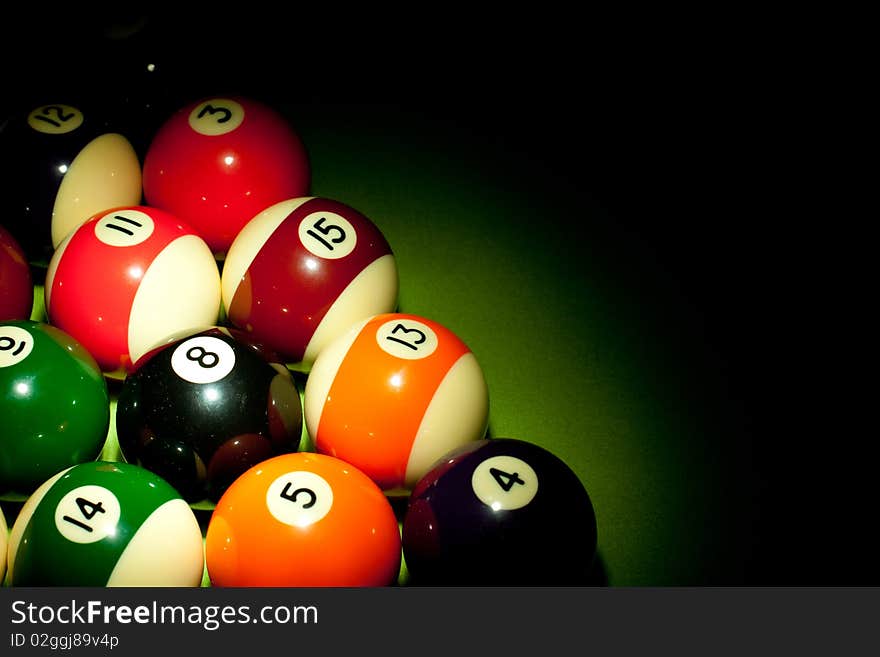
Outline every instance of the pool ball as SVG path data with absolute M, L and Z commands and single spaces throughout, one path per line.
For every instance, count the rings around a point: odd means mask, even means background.
M 27 258 L 22 248 L 10 233 L 4 227 L 0 225 L 0 321 L 30 318 L 33 308 L 34 294 L 33 279 Z
M 213 586 L 290 587 L 377 587 L 393 584 L 399 575 L 401 560 L 399 525 L 390 502 L 372 480 L 350 464 L 330 456 L 306 452 L 299 452 L 272 458 L 248 470 L 232 484 L 217 504 L 208 524 L 205 543 L 207 571 Z
M 6 571 L 6 559 L 8 535 L 8 528 L 2 508 L 0 508 L 0 587 L 3 584 Z
M 308 432 L 319 452 L 339 457 L 362 470 L 387 492 L 410 489 L 439 457 L 460 444 L 480 439 L 485 435 L 488 423 L 488 390 L 482 369 L 468 346 L 450 329 L 433 320 L 421 316 L 401 313 L 385 313 L 359 322 L 327 346 L 318 356 L 308 376 L 304 392 L 304 412 Z
M 596 554 L 597 530 L 593 505 L 585 487 L 575 472 L 557 456 L 535 444 L 512 438 L 498 438 L 478 441 L 454 450 L 438 461 L 413 489 L 402 523 L 402 550 L 412 585 L 585 585 Z
M 49 478 L 27 499 L 13 525 L 9 539 L 8 558 L 10 586 L 199 586 L 204 570 L 202 534 L 195 513 L 170 485 L 159 477 L 135 465 L 117 462 L 96 461 L 70 467 Z
M 167 210 L 189 223 L 206 241 L 216 256 L 222 257 L 245 224 L 264 209 L 280 201 L 306 195 L 310 182 L 310 168 L 304 144 L 289 122 L 278 111 L 253 98 L 234 96 L 219 98 L 204 98 L 186 105 L 175 112 L 159 127 L 146 153 L 143 172 L 144 196 L 147 204 Z
M 145 206 L 130 206 L 112 209 L 96 214 L 69 235 L 53 254 L 46 276 L 45 301 L 49 322 L 70 333 L 88 349 L 108 376 L 119 378 L 146 352 L 172 335 L 189 330 L 197 330 L 217 324 L 220 311 L 220 271 L 208 246 L 190 227 L 168 212 Z
M 352 207 L 331 199 L 311 197 L 285 200 L 268 208 L 249 221 L 232 243 L 224 263 L 221 285 L 222 297 L 229 321 L 282 353 L 288 362 L 307 370 L 323 347 L 357 322 L 377 314 L 395 311 L 397 305 L 398 273 L 395 258 L 385 237 L 374 223 Z
M 138 464 L 162 476 L 189 501 L 194 502 L 209 498 L 216 501 L 233 480 L 251 466 L 272 456 L 298 450 L 302 436 L 302 411 L 299 391 L 289 370 L 282 364 L 267 360 L 263 352 L 248 343 L 242 334 L 224 327 L 214 327 L 170 342 L 144 356 L 122 383 L 116 407 L 116 428 L 120 450 L 126 461 Z
M 110 399 L 107 384 L 93 357 L 72 337 L 56 327 L 41 322 L 20 320 L 0 322 L 0 454 L 0 492 L 11 491 L 27 494 L 48 478 L 66 467 L 98 458 L 106 441 L 110 419 Z
M 95 213 L 111 207 L 138 204 L 142 199 L 142 173 L 140 161 L 130 141 L 117 131 L 118 125 L 98 109 L 84 104 L 49 103 L 30 107 L 14 114 L 0 131 L 0 218 L 24 250 L 30 262 L 41 267 L 46 266 L 54 250 L 67 234 Z

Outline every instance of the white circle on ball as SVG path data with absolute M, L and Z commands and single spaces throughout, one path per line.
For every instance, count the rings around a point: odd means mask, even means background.
M 115 534 L 121 515 L 121 508 L 118 500 L 114 493 L 108 489 L 97 485 L 84 485 L 70 491 L 59 501 L 55 511 L 55 524 L 60 534 L 69 541 L 82 544 L 94 543 Z
M 75 107 L 63 104 L 54 104 L 39 107 L 31 111 L 27 119 L 28 124 L 32 129 L 45 134 L 64 134 L 74 131 L 82 125 L 84 117 L 81 111 Z
M 329 484 L 323 477 L 308 471 L 293 471 L 277 477 L 269 487 L 266 494 L 266 505 L 271 514 L 280 522 L 290 526 L 302 528 L 312 525 L 326 516 L 333 504 L 333 491 Z
M 478 465 L 474 471 L 471 480 L 472 488 L 477 498 L 494 510 L 511 510 L 521 508 L 530 503 L 537 493 L 539 484 L 537 474 L 531 466 L 521 459 L 506 455 L 499 455 L 488 458 Z
M 432 354 L 437 348 L 439 343 L 437 335 L 430 327 L 423 323 L 409 318 L 402 318 L 390 320 L 380 325 L 376 332 L 376 340 L 381 349 L 387 353 L 398 358 L 410 360 L 416 360 L 424 358 Z
M 298 235 L 301 242 L 306 249 L 315 256 L 327 259 L 339 259 L 348 256 L 355 248 L 357 241 L 357 236 L 355 228 L 345 217 L 333 212 L 314 212 L 306 216 L 300 223 L 298 229 Z
M 14 326 L 0 326 L 0 368 L 9 367 L 17 364 L 23 361 L 32 351 L 34 344 L 34 338 L 28 331 L 20 327 Z
M 153 219 L 146 213 L 131 209 L 122 209 L 107 213 L 96 222 L 94 232 L 96 238 L 106 245 L 117 247 L 130 247 L 146 241 L 154 231 L 155 225 Z
M 202 384 L 214 383 L 222 379 L 231 372 L 235 364 L 235 353 L 231 346 L 221 339 L 210 336 L 197 336 L 186 340 L 176 347 L 171 358 L 171 366 L 175 373 L 181 378 L 191 383 Z
M 217 136 L 229 133 L 238 128 L 243 121 L 245 114 L 244 108 L 236 101 L 226 98 L 214 98 L 198 104 L 191 112 L 188 118 L 189 125 L 192 129 L 200 134 L 208 136 Z

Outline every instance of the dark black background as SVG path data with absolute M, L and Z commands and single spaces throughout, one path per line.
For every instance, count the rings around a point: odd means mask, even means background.
M 434 117 L 479 140 L 539 164 L 566 189 L 576 189 L 620 239 L 639 244 L 643 257 L 664 275 L 645 283 L 676 299 L 674 319 L 705 344 L 741 413 L 724 419 L 753 456 L 752 468 L 744 473 L 755 496 L 755 548 L 740 583 L 770 585 L 877 584 L 871 535 L 877 517 L 872 483 L 873 441 L 853 422 L 860 388 L 843 366 L 852 357 L 841 331 L 851 320 L 851 285 L 838 283 L 840 253 L 826 228 L 836 217 L 816 215 L 823 186 L 801 176 L 817 138 L 804 130 L 796 87 L 801 75 L 796 57 L 780 45 L 779 24 L 733 16 L 686 16 L 662 12 L 590 10 L 575 15 L 552 7 L 480 18 L 450 6 L 378 15 L 372 9 L 355 15 L 342 8 L 313 14 L 297 9 L 269 10 L 254 6 L 247 15 L 184 17 L 137 12 L 102 14 L 63 9 L 51 15 L 33 9 L 4 24 L 2 110 L 12 110 L 20 99 L 54 88 L 98 92 L 149 104 L 154 117 L 204 93 L 246 93 L 279 105 L 324 103 L 338 107 L 368 105 Z M 148 61 L 157 64 L 155 75 L 141 72 Z

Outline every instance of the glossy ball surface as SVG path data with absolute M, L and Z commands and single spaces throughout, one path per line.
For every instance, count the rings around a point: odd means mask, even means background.
M 171 486 L 156 475 L 134 465 L 101 461 L 71 467 L 57 474 L 41 485 L 25 503 L 12 528 L 9 543 L 9 583 L 13 586 L 199 586 L 204 570 L 202 534 L 193 511 Z
M 80 104 L 51 103 L 30 107 L 13 115 L 0 131 L 0 217 L 24 250 L 30 262 L 45 268 L 54 250 L 67 234 L 95 213 L 111 207 L 138 204 L 142 198 L 141 163 L 130 141 L 117 131 L 118 124 L 92 107 Z
M 384 490 L 411 489 L 439 457 L 457 446 L 484 437 L 488 422 L 488 388 L 482 370 L 471 350 L 453 331 L 433 320 L 412 314 L 385 313 L 360 322 L 328 345 L 318 356 L 309 374 L 304 393 L 304 410 L 308 431 L 319 452 L 339 457 L 362 470 Z
M 33 279 L 27 257 L 24 251 L 9 231 L 0 225 L 0 321 L 29 319 L 33 309 L 34 294 Z
M 105 373 L 115 375 L 129 370 L 133 362 L 169 336 L 188 330 L 199 330 L 216 324 L 220 313 L 220 274 L 218 266 L 205 242 L 186 224 L 167 212 L 143 205 L 112 209 L 93 216 L 64 240 L 52 257 L 45 282 L 45 301 L 49 322 L 70 333 L 88 349 Z
M 395 311 L 397 305 L 398 273 L 395 259 L 390 246 L 378 227 L 364 215 L 348 205 L 326 198 L 304 197 L 284 201 L 268 208 L 251 220 L 238 235 L 229 250 L 222 273 L 222 297 L 230 322 L 283 354 L 287 361 L 309 368 L 322 348 L 357 322 L 377 314 Z
M 110 419 L 110 400 L 106 382 L 95 360 L 74 338 L 55 327 L 44 323 L 24 320 L 0 322 L 0 454 L 0 492 L 10 490 L 20 493 L 29 493 L 51 476 L 72 465 L 97 459 L 107 438 Z
M 412 585 L 585 585 L 596 554 L 597 530 L 594 509 L 586 489 L 578 477 L 561 459 L 538 445 L 515 439 L 500 438 L 480 441 L 453 451 L 436 464 L 414 488 L 404 518 L 402 529 L 403 552 Z
M 216 586 L 348 587 L 383 586 L 393 583 L 400 572 L 401 548 L 398 522 L 389 501 L 372 480 L 351 465 L 331 456 L 301 452 L 273 458 L 249 470 L 234 482 L 218 503 L 211 518 L 206 535 L 206 563 L 211 582 Z
M 234 479 L 256 463 L 277 455 L 298 450 L 302 435 L 302 416 L 300 395 L 291 374 L 282 363 L 269 363 L 263 353 L 225 328 L 213 328 L 169 342 L 145 355 L 123 382 L 117 403 L 116 428 L 120 449 L 126 460 L 140 465 L 162 476 L 190 502 L 209 498 L 216 501 Z
M 224 98 L 203 98 L 179 109 L 159 127 L 147 151 L 144 163 L 143 186 L 146 203 L 173 213 L 189 223 L 206 241 L 216 256 L 224 254 L 247 222 L 264 209 L 283 200 L 306 195 L 310 182 L 310 170 L 307 154 L 301 139 L 286 119 L 274 109 L 252 98 L 235 96 Z

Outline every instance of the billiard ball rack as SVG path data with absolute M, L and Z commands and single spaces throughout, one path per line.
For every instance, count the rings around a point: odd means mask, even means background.
M 111 418 L 109 432 L 98 459 L 115 462 L 124 462 L 116 430 L 115 418 L 119 391 L 122 381 L 112 376 L 108 376 L 107 381 L 111 394 L 110 412 Z M 41 283 L 44 279 L 45 273 L 44 265 L 52 263 L 35 262 L 33 268 L 36 283 L 34 287 L 34 308 L 30 318 L 36 321 L 49 322 L 48 313 L 44 304 L 45 290 Z M 397 514 L 399 524 L 401 529 L 409 497 L 405 491 L 389 491 L 389 500 Z M 207 528 L 211 514 L 216 507 L 216 502 L 207 499 L 190 502 L 191 508 L 200 515 L 203 531 Z M 298 383 L 301 408 L 304 415 L 303 394 L 308 378 L 308 370 L 298 370 L 297 364 L 292 364 L 289 369 Z M 302 425 L 298 452 L 314 452 L 318 450 L 304 421 Z M 14 493 L 0 493 L 0 501 L 13 507 L 25 501 L 28 496 Z M 408 574 L 405 560 L 402 559 L 397 583 L 403 585 L 408 583 Z M 225 306 L 221 304 L 218 326 L 226 323 Z M 206 565 L 202 585 L 210 585 Z M 514 473 L 507 473 L 515 483 L 523 483 Z M 223 262 L 221 258 L 217 263 L 222 273 Z M 501 482 L 496 475 L 495 480 Z

